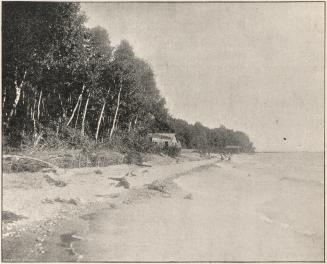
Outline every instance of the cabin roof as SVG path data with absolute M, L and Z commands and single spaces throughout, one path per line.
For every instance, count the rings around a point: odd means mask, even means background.
M 233 149 L 240 148 L 240 146 L 236 145 L 229 145 L 225 146 L 225 148 L 229 148 Z
M 175 133 L 151 133 L 148 135 L 154 138 L 159 138 L 174 139 L 175 137 Z

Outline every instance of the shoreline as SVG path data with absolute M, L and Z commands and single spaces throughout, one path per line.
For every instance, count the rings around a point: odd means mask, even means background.
M 323 190 L 321 185 L 300 181 L 306 175 L 311 175 L 313 181 L 320 182 L 322 170 L 314 164 L 308 167 L 307 159 L 299 160 L 296 155 L 287 160 L 283 159 L 279 156 L 254 156 L 240 155 L 233 158 L 232 162 L 220 162 L 216 159 L 183 159 L 179 162 L 175 160 L 162 164 L 136 170 L 130 166 L 127 178 L 130 185 L 129 189 L 113 186 L 104 193 L 99 192 L 101 183 L 95 180 L 103 177 L 107 180 L 123 172 L 118 167 L 104 168 L 102 173 L 106 174 L 110 171 L 111 175 L 91 174 L 85 170 L 84 175 L 78 175 L 79 180 L 92 179 L 97 185 L 89 185 L 89 190 L 98 185 L 97 192 L 93 191 L 93 203 L 89 203 L 83 207 L 61 204 L 67 208 L 56 221 L 34 223 L 33 228 L 22 233 L 20 237 L 6 238 L 3 248 L 7 248 L 3 260 L 10 261 L 34 261 L 43 262 L 50 261 L 128 261 L 151 261 L 222 260 L 226 261 L 247 260 L 270 261 L 274 260 L 293 261 L 291 260 L 316 261 L 321 259 L 323 239 L 322 234 L 323 219 L 321 202 Z M 72 185 L 74 177 L 67 177 L 68 187 Z M 272 241 L 277 241 L 284 246 L 276 248 Z M 271 240 L 261 240 L 266 234 Z M 81 209 L 68 211 L 68 207 Z M 285 177 L 294 179 L 286 182 Z M 111 181 L 115 186 L 118 181 Z M 95 202 L 98 198 L 103 200 Z
M 178 188 L 173 180 L 192 171 L 217 162 L 217 159 L 206 159 L 198 157 L 195 161 L 184 156 L 184 159 L 172 160 L 163 166 L 152 162 L 152 167 L 146 168 L 133 165 L 120 165 L 101 168 L 71 169 L 58 178 L 67 182 L 67 186 L 63 188 L 53 187 L 51 191 L 55 193 L 48 199 L 49 192 L 41 194 L 41 203 L 47 202 L 46 207 L 57 206 L 56 210 L 49 209 L 47 213 L 37 212 L 41 215 L 48 215 L 43 219 L 38 219 L 32 213 L 30 217 L 11 223 L 3 223 L 2 228 L 2 261 L 49 261 L 80 261 L 81 257 L 72 246 L 75 240 L 83 239 L 83 235 L 89 230 L 89 221 L 93 215 L 102 210 L 113 210 L 144 199 L 151 199 L 157 196 L 167 197 Z M 74 175 L 81 173 L 83 171 L 87 178 L 96 183 L 87 187 L 93 187 L 95 192 L 90 195 L 86 193 L 76 199 L 73 192 L 68 196 L 70 189 L 82 187 L 74 184 Z M 130 184 L 130 188 L 116 187 L 117 183 L 112 179 L 104 188 L 103 183 L 99 178 L 105 178 L 105 182 L 112 176 L 124 176 Z M 17 195 L 19 188 L 7 188 L 3 190 L 5 195 Z M 148 187 L 153 183 L 160 183 L 166 190 L 162 192 Z M 36 205 L 37 201 L 33 201 L 36 206 L 28 205 L 36 210 L 41 208 Z M 9 206 L 4 206 L 4 210 L 11 211 Z M 28 192 L 36 192 L 33 188 Z M 84 179 L 79 175 L 80 182 Z M 24 218 L 29 210 L 25 211 Z M 69 189 L 63 192 L 64 188 Z
M 210 261 L 273 261 L 277 260 L 284 261 L 300 260 L 307 261 L 320 260 L 322 255 L 322 231 L 321 196 L 322 188 L 318 185 L 307 185 L 307 183 L 294 184 L 283 180 L 284 176 L 300 177 L 292 171 L 293 166 L 287 171 L 278 156 L 267 161 L 261 157 L 237 156 L 231 163 L 223 162 L 196 168 L 186 174 L 176 175 L 174 181 L 177 185 L 169 198 L 161 195 L 112 211 L 108 210 L 99 212 L 90 220 L 91 228 L 86 234 L 86 241 L 76 242 L 76 249 L 83 257 L 83 261 L 191 261 L 201 260 Z M 277 248 L 273 241 L 278 241 L 282 246 Z M 312 207 L 312 203 L 306 201 L 315 201 L 316 206 Z M 272 239 L 261 240 L 265 235 Z M 191 194 L 191 198 L 187 199 L 187 194 Z M 300 163 L 296 162 L 290 164 L 295 165 Z

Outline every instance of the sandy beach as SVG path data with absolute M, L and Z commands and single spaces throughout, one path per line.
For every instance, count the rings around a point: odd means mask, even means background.
M 148 198 L 161 192 L 150 190 L 145 186 L 153 182 L 163 182 L 167 179 L 177 177 L 199 167 L 215 162 L 214 159 L 202 158 L 198 153 L 186 152 L 176 159 L 165 156 L 152 155 L 145 166 L 129 165 L 125 164 L 99 168 L 60 169 L 55 173 L 51 172 L 23 173 L 11 173 L 3 175 L 3 215 L 9 220 L 4 220 L 2 228 L 3 260 L 14 261 L 34 261 L 51 260 L 56 261 L 75 260 L 78 255 L 70 252 L 70 244 L 66 245 L 61 239 L 60 234 L 84 232 L 88 229 L 87 216 L 104 209 L 112 209 L 139 199 Z M 64 182 L 65 186 L 59 187 L 48 181 L 49 177 L 55 181 Z M 128 183 L 128 187 L 119 184 L 119 178 L 124 178 Z
M 174 162 L 170 161 L 147 168 L 123 165 L 102 168 L 102 174 L 93 173 L 94 168 L 79 170 L 71 170 L 62 178 L 68 182 L 67 187 L 46 192 L 48 201 L 55 200 L 59 195 L 64 201 L 77 200 L 77 205 L 60 202 L 50 204 L 42 203 L 45 193 L 32 191 L 34 200 L 39 197 L 38 209 L 18 207 L 14 212 L 30 217 L 16 222 L 15 229 L 19 226 L 36 226 L 36 232 L 24 231 L 11 236 L 7 223 L 4 237 L 5 252 L 8 260 L 100 261 L 323 261 L 323 172 L 320 165 L 321 157 L 318 153 L 312 160 L 305 154 L 264 154 L 234 156 L 231 162 L 220 162 L 216 159 L 202 159 L 193 155 L 193 160 L 187 155 Z M 115 186 L 118 182 L 108 180 L 108 172 L 113 177 L 126 174 L 126 171 L 138 176 L 127 176 L 132 188 L 127 189 Z M 24 190 L 9 187 L 4 189 L 4 201 L 13 206 L 13 193 Z M 163 189 L 151 189 L 148 184 L 162 182 Z M 38 219 L 38 215 L 46 216 L 45 212 L 57 218 L 50 217 L 50 222 Z M 20 244 L 25 251 L 13 252 L 12 247 Z M 34 239 L 34 243 L 24 247 L 25 243 Z M 34 223 L 38 221 L 43 223 L 38 226 Z

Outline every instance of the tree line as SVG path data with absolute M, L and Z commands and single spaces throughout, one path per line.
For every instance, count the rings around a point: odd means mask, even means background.
M 124 39 L 116 48 L 111 44 L 108 32 L 101 27 L 89 28 L 85 25 L 87 18 L 80 9 L 80 3 L 56 2 L 4 2 L 2 6 L 2 40 L 2 110 L 3 132 L 7 144 L 14 147 L 20 147 L 26 140 L 36 146 L 52 137 L 63 139 L 68 137 L 76 143 L 86 139 L 99 144 L 105 141 L 113 142 L 119 136 L 145 138 L 149 132 L 175 132 L 184 147 L 203 149 L 222 150 L 226 145 L 235 144 L 242 146 L 243 151 L 253 151 L 253 146 L 246 134 L 221 127 L 211 130 L 198 123 L 192 125 L 182 120 L 174 119 L 168 112 L 165 102 L 156 85 L 154 72 L 148 62 L 136 56 L 130 44 Z

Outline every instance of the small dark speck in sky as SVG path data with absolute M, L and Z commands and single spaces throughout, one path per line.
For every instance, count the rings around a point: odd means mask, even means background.
M 285 141 L 288 139 L 285 137 L 282 139 Z

